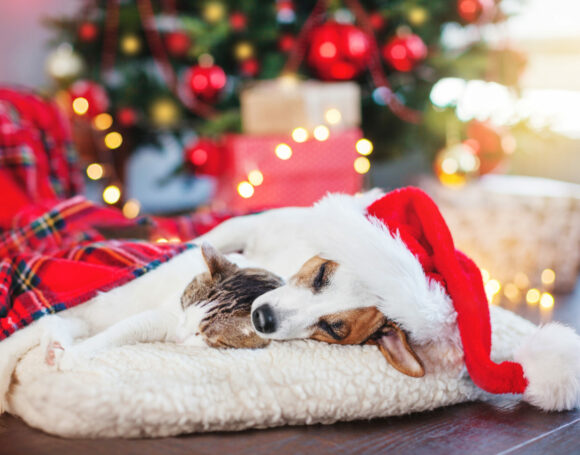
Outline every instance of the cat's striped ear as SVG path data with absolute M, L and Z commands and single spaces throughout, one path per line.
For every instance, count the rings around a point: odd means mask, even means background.
M 212 279 L 218 279 L 223 277 L 236 271 L 238 267 L 227 259 L 227 258 L 211 245 L 205 241 L 201 246 L 202 255 L 207 266 Z

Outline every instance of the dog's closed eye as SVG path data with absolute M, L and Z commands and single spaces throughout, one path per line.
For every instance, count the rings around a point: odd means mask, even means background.
M 334 321 L 330 323 L 325 320 L 319 320 L 318 326 L 335 340 L 339 340 L 343 339 L 345 335 L 341 332 L 345 325 L 343 321 L 337 320 L 339 321 Z

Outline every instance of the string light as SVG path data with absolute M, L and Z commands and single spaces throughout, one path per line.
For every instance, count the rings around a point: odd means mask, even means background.
M 104 139 L 104 142 L 107 148 L 112 149 L 116 149 L 120 147 L 123 141 L 123 138 L 121 134 L 117 132 L 114 131 L 107 134 Z
M 544 269 L 541 274 L 541 282 L 545 285 L 550 285 L 554 283 L 555 281 L 555 274 L 554 270 L 550 269 Z
M 135 199 L 129 199 L 123 206 L 122 210 L 123 214 L 126 218 L 133 219 L 137 217 L 139 215 L 141 207 L 139 201 Z
M 554 300 L 553 296 L 549 293 L 548 292 L 544 292 L 541 296 L 539 303 L 541 308 L 548 309 L 553 308 L 554 304 Z
M 262 172 L 256 169 L 249 172 L 248 177 L 249 182 L 254 186 L 258 186 L 262 184 L 264 179 Z
M 292 154 L 292 150 L 290 146 L 284 143 L 281 143 L 277 145 L 275 149 L 275 153 L 278 158 L 282 160 L 287 160 L 291 158 Z
M 89 108 L 89 103 L 87 99 L 83 97 L 76 97 L 72 102 L 72 107 L 74 112 L 78 115 L 82 115 L 86 114 Z
M 254 187 L 250 183 L 246 181 L 243 181 L 238 184 L 237 188 L 238 194 L 242 197 L 247 199 L 248 198 L 252 197 L 254 193 Z
M 123 37 L 120 44 L 121 49 L 125 54 L 130 55 L 134 55 L 138 53 L 141 49 L 141 40 L 135 35 L 131 34 Z
M 362 174 L 366 174 L 370 169 L 370 161 L 365 157 L 360 157 L 356 158 L 354 162 L 354 168 L 357 173 Z
M 520 294 L 520 292 L 518 288 L 515 284 L 511 283 L 507 283 L 504 288 L 504 294 L 510 301 L 515 302 L 519 300 Z
M 329 131 L 328 127 L 327 127 L 323 125 L 318 125 L 320 126 L 315 127 L 313 133 L 314 138 L 319 141 L 324 141 L 328 139 L 330 135 L 330 131 Z
M 97 130 L 101 130 L 101 131 L 109 129 L 112 125 L 113 123 L 113 119 L 111 115 L 107 113 L 101 113 L 96 116 L 93 120 L 93 125 Z
M 156 243 L 168 243 L 168 239 L 161 237 L 155 240 Z
M 482 275 L 482 279 L 484 284 L 488 282 L 490 278 L 490 273 L 485 269 L 480 269 L 481 275 Z
M 299 127 L 293 130 L 291 135 L 293 140 L 298 143 L 302 143 L 306 141 L 308 138 L 308 132 L 305 128 Z
M 332 125 L 335 125 L 340 123 L 342 119 L 342 115 L 340 111 L 336 108 L 331 108 L 327 110 L 326 111 L 324 115 L 326 122 Z
M 364 138 L 357 141 L 355 146 L 358 153 L 362 155 L 367 156 L 371 154 L 373 150 L 373 146 L 372 142 L 367 139 Z
M 245 60 L 253 56 L 254 51 L 253 47 L 250 43 L 246 41 L 241 41 L 243 42 L 240 42 L 236 45 L 234 50 L 235 56 L 238 60 Z
M 453 158 L 446 158 L 442 161 L 441 166 L 441 170 L 446 174 L 450 175 L 454 174 L 458 171 L 459 167 L 458 161 Z
M 121 194 L 120 188 L 115 185 L 108 185 L 104 190 L 102 196 L 104 201 L 108 204 L 114 204 L 116 203 L 120 200 Z
M 98 180 L 102 178 L 104 174 L 104 169 L 102 165 L 97 163 L 92 163 L 87 166 L 86 171 L 87 176 L 92 180 Z
M 527 291 L 526 296 L 526 300 L 528 304 L 532 305 L 536 305 L 540 300 L 541 295 L 539 290 L 534 288 L 532 288 Z
M 521 272 L 520 272 L 516 274 L 514 278 L 514 282 L 518 288 L 522 289 L 526 289 L 529 285 L 530 283 L 529 279 L 525 273 Z
M 501 286 L 498 280 L 494 279 L 490 279 L 485 285 L 485 291 L 489 301 L 493 302 L 493 298 L 498 294 L 501 289 Z

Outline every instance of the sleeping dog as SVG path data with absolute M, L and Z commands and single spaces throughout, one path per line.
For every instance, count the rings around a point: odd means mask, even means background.
M 79 358 L 89 358 L 112 347 L 141 342 L 166 341 L 189 345 L 220 347 L 253 348 L 266 346 L 270 341 L 256 335 L 250 320 L 251 304 L 258 296 L 283 284 L 279 277 L 263 269 L 256 268 L 240 255 L 224 256 L 208 244 L 204 244 L 199 248 L 189 249 L 154 270 L 124 285 L 96 297 L 82 304 L 53 315 L 45 316 L 0 342 L 0 411 L 5 409 L 4 402 L 11 375 L 18 360 L 26 351 L 39 344 L 44 351 L 47 364 L 63 370 L 73 368 Z M 82 341 L 74 343 L 75 339 L 83 337 Z
M 375 268 L 385 260 L 375 261 L 375 256 L 383 253 L 372 244 L 364 245 L 373 239 L 363 235 L 366 221 L 361 219 L 364 208 L 381 195 L 380 191 L 374 190 L 357 197 L 342 195 L 330 195 L 314 207 L 278 209 L 226 221 L 199 240 L 210 242 L 223 252 L 240 251 L 251 260 L 287 279 L 286 285 L 259 296 L 252 306 L 252 321 L 257 332 L 264 338 L 281 340 L 307 338 L 338 344 L 376 344 L 388 362 L 399 371 L 414 378 L 425 375 L 423 363 L 412 347 L 412 342 L 421 343 L 422 339 L 410 339 L 408 332 L 387 316 L 388 312 L 380 310 L 384 299 L 397 299 L 397 288 L 404 284 L 404 275 L 397 279 L 395 271 L 381 282 L 391 281 L 390 296 L 375 290 L 369 280 L 372 275 L 365 270 Z M 437 297 L 448 311 L 439 315 L 450 325 L 455 319 L 449 302 L 441 292 Z M 348 251 L 360 249 L 359 256 L 337 261 L 336 250 Z M 448 335 L 457 343 L 451 328 Z M 418 296 L 422 289 L 416 289 Z

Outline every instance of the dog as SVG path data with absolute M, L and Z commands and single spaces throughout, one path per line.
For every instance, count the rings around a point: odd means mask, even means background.
M 411 377 L 422 377 L 426 372 L 422 362 L 412 345 L 428 343 L 445 336 L 458 346 L 458 336 L 453 327 L 455 320 L 452 306 L 443 289 L 415 288 L 414 277 L 406 277 L 402 270 L 409 269 L 422 276 L 421 267 L 414 263 L 414 257 L 384 257 L 384 238 L 378 238 L 376 229 L 364 218 L 364 209 L 383 194 L 380 190 L 373 190 L 357 197 L 331 193 L 312 207 L 276 209 L 253 215 L 234 218 L 223 223 L 199 240 L 210 242 L 222 252 L 242 252 L 250 260 L 280 275 L 287 281 L 281 287 L 263 294 L 252 303 L 252 324 L 261 337 L 278 340 L 308 338 L 336 344 L 376 344 L 385 358 L 394 368 Z M 419 336 L 408 330 L 415 309 L 424 313 L 441 304 L 445 312 L 434 312 L 435 316 L 429 316 L 448 331 L 418 330 Z M 405 290 L 410 290 L 423 303 L 410 305 L 409 310 L 395 321 L 388 308 L 400 304 Z M 378 235 L 387 238 L 387 242 L 398 244 L 400 241 L 380 229 Z
M 5 410 L 5 398 L 9 387 L 11 374 L 19 358 L 28 350 L 40 344 L 45 353 L 46 363 L 62 370 L 72 369 L 80 358 L 91 358 L 112 347 L 143 342 L 165 341 L 194 346 L 245 348 L 259 348 L 267 345 L 269 340 L 258 336 L 250 322 L 251 303 L 260 295 L 282 285 L 281 277 L 255 266 L 240 255 L 224 256 L 206 242 L 200 248 L 189 249 L 141 277 L 74 307 L 53 315 L 45 316 L 0 342 L 0 411 Z M 83 337 L 82 341 L 75 343 L 75 339 Z

